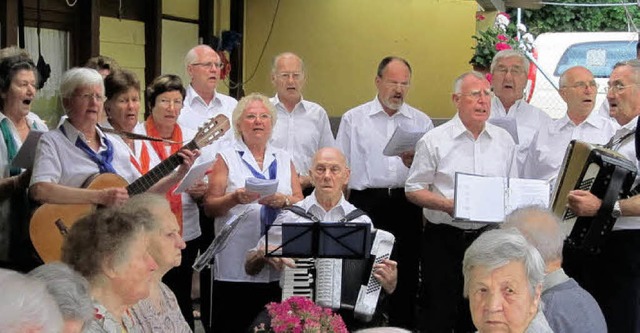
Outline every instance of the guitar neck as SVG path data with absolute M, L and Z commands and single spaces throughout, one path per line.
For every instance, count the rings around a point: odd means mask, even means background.
M 183 159 L 176 152 L 150 170 L 145 174 L 126 187 L 129 196 L 145 192 L 160 180 L 172 172 L 182 163 Z M 199 148 L 198 147 L 195 141 L 191 141 L 179 150 L 185 149 L 192 150 Z

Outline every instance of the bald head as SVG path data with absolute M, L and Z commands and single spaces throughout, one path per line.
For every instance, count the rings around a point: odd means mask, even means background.
M 565 71 L 561 76 L 559 80 L 560 88 L 559 93 L 567 105 L 567 113 L 570 118 L 578 116 L 582 116 L 577 120 L 582 120 L 591 113 L 595 105 L 597 90 L 597 84 L 591 71 L 584 67 L 580 66 L 575 66 Z
M 319 149 L 313 157 L 312 166 L 317 164 L 319 160 L 320 161 L 324 159 L 329 159 L 334 160 L 343 167 L 347 168 L 347 164 L 346 159 L 344 155 L 339 148 L 331 147 L 324 147 Z
M 562 260 L 562 252 L 565 236 L 560 226 L 560 219 L 547 209 L 533 206 L 531 207 L 526 207 L 515 210 L 505 218 L 502 228 L 509 228 L 513 227 L 517 228 L 534 247 L 539 251 L 547 265 L 553 261 Z
M 343 187 L 349 182 L 350 171 L 347 165 L 345 156 L 339 149 L 332 147 L 326 147 L 318 150 L 314 156 L 311 168 L 309 174 L 310 174 L 312 183 L 315 187 L 316 198 L 320 201 L 328 201 L 335 203 L 341 198 Z

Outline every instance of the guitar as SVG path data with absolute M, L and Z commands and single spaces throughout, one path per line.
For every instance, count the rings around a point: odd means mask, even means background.
M 31 240 L 39 256 L 45 263 L 61 260 L 61 247 L 64 241 L 64 237 L 75 222 L 82 217 L 93 212 L 97 209 L 96 205 L 90 204 L 43 204 L 35 210 L 30 220 L 29 232 Z M 175 170 L 182 162 L 182 158 L 176 153 L 164 160 L 135 181 L 130 184 L 121 176 L 111 173 L 96 174 L 88 178 L 83 185 L 83 188 L 92 189 L 101 189 L 117 187 L 125 187 L 130 196 L 145 192 L 161 179 Z M 194 150 L 207 146 L 229 131 L 230 125 L 228 118 L 223 115 L 218 115 L 200 127 L 194 139 L 180 149 Z

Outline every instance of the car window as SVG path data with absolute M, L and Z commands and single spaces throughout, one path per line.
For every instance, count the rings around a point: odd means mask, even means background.
M 599 41 L 595 42 L 590 42 L 574 44 L 567 49 L 562 56 L 555 70 L 554 75 L 559 76 L 566 70 L 574 66 L 580 65 L 589 69 L 593 74 L 595 78 L 608 78 L 615 64 L 620 61 L 636 58 L 636 42 L 622 41 Z

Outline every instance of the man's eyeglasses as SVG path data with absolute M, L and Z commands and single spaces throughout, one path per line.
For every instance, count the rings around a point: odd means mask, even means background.
M 77 94 L 73 96 L 83 99 L 87 102 L 94 100 L 98 102 L 103 102 L 107 99 L 106 98 L 104 95 L 96 94 L 85 93 L 87 94 Z
M 505 75 L 510 72 L 513 76 L 524 74 L 525 70 L 521 67 L 516 66 L 512 67 L 504 67 L 500 66 L 495 69 L 495 73 L 498 74 Z
M 488 90 L 474 90 L 468 93 L 458 93 L 459 96 L 468 96 L 478 100 L 484 97 L 493 98 L 494 94 L 491 90 L 487 89 Z
M 393 88 L 408 89 L 410 86 L 410 82 L 404 82 L 386 81 L 382 81 L 382 84 L 387 87 L 389 88 Z
M 637 84 L 632 84 L 624 85 L 620 83 L 619 83 L 612 85 L 607 85 L 609 86 L 605 87 L 605 92 L 608 93 L 610 92 L 614 94 L 622 93 L 625 89 L 629 87 L 634 86 L 640 85 L 640 84 L 636 83 Z
M 195 66 L 199 66 L 204 68 L 208 70 L 212 69 L 213 65 L 214 66 L 218 69 L 222 69 L 224 66 L 225 65 L 221 62 L 207 62 L 205 63 L 192 63 L 191 65 Z
M 572 85 L 569 85 L 563 86 L 567 88 L 582 89 L 586 89 L 587 87 L 592 88 L 596 90 L 598 89 L 598 84 L 594 81 L 586 82 L 580 81 L 582 82 L 578 82 Z
M 294 81 L 298 81 L 302 79 L 303 77 L 303 73 L 299 72 L 282 72 L 276 74 L 276 77 L 282 80 L 288 81 L 289 79 L 293 79 Z

